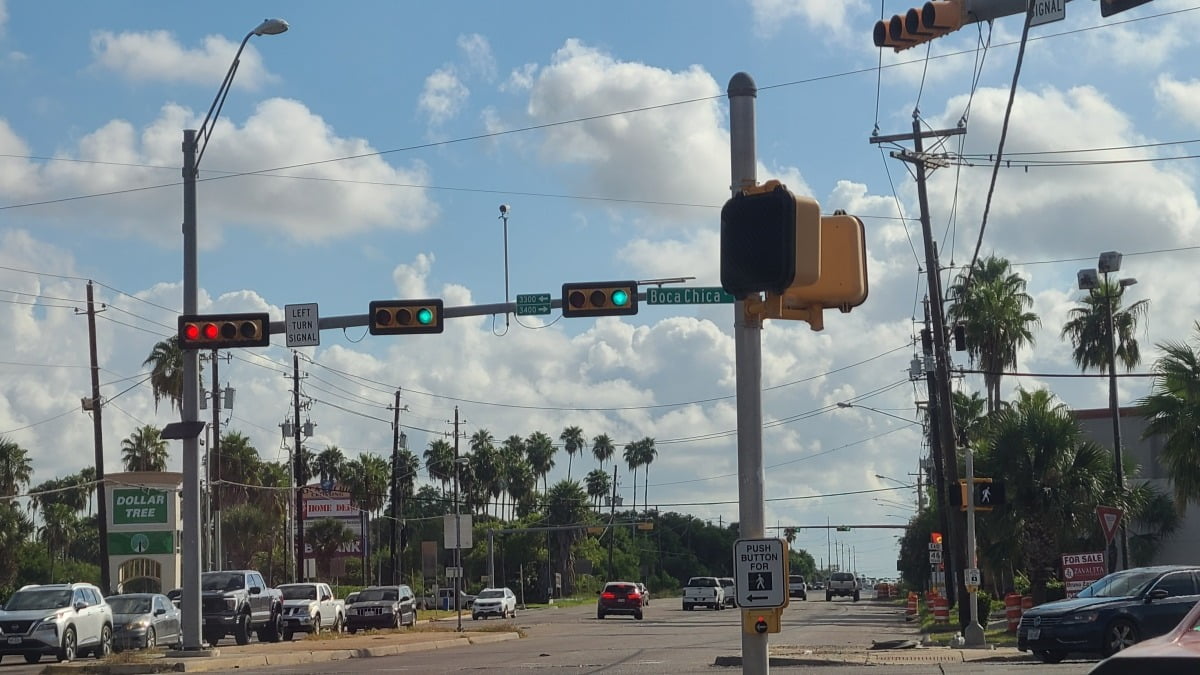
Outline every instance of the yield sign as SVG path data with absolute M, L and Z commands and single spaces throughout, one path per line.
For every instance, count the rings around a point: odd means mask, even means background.
M 1102 506 L 1097 506 L 1097 513 L 1102 530 L 1106 540 L 1106 545 L 1111 544 L 1123 515 L 1123 510 L 1114 507 Z

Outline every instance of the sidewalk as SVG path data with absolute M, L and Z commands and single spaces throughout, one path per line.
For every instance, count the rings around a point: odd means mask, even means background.
M 347 635 L 334 639 L 298 639 L 290 642 L 256 643 L 242 647 L 220 647 L 208 651 L 206 656 L 179 656 L 144 653 L 144 660 L 127 663 L 107 663 L 83 658 L 70 664 L 47 665 L 41 672 L 47 674 L 103 673 L 113 675 L 136 675 L 146 673 L 228 671 L 254 667 L 321 663 L 356 658 L 388 656 L 411 652 L 460 647 L 519 639 L 518 632 L 487 632 L 423 630 L 390 633 Z M 127 654 L 138 660 L 139 652 L 127 652 L 116 658 L 122 658 Z

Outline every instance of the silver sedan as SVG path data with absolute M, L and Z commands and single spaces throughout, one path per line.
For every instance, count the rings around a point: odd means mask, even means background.
M 133 593 L 110 596 L 106 600 L 112 609 L 114 626 L 113 640 L 115 649 L 150 649 L 162 644 L 178 648 L 182 646 L 180 611 L 167 596 L 156 593 Z

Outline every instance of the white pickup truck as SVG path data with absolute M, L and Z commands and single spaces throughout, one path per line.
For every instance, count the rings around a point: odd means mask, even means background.
M 691 611 L 696 606 L 706 606 L 716 610 L 724 609 L 726 604 L 724 588 L 716 577 L 691 577 L 683 589 L 682 606 L 683 611 Z
M 330 586 L 324 583 L 291 583 L 278 586 L 283 595 L 283 619 L 284 623 L 283 640 L 291 640 L 294 633 L 300 632 L 311 633 L 319 633 L 324 630 L 330 630 L 336 633 L 341 632 L 345 625 L 345 604 L 343 600 L 335 598 Z

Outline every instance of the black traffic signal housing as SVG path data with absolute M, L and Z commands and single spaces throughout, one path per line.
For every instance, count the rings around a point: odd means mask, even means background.
M 1150 2 L 1150 0 L 1100 0 L 1101 13 L 1102 17 L 1107 17 L 1127 10 L 1140 5 Z
M 562 316 L 567 318 L 630 315 L 638 314 L 638 282 L 631 280 L 625 281 L 571 282 L 562 284 Z
M 959 323 L 954 326 L 952 331 L 955 351 L 966 351 L 968 348 L 967 341 L 966 328 L 964 324 Z
M 876 47 L 893 47 L 897 52 L 929 41 L 960 29 L 968 21 L 966 0 L 937 0 L 925 3 L 919 8 L 911 8 L 903 15 L 893 15 L 890 20 L 880 20 L 874 25 L 873 38 Z
M 270 318 L 268 312 L 252 313 L 181 315 L 178 319 L 178 333 L 179 345 L 182 350 L 215 349 L 270 346 Z
M 442 333 L 444 329 L 443 300 L 439 298 L 433 299 L 411 299 L 370 301 L 369 306 L 369 332 L 373 335 L 398 335 Z
M 996 506 L 1004 505 L 1006 501 L 1005 486 L 1003 481 L 997 481 L 990 478 L 976 477 L 970 495 L 974 500 L 976 511 L 990 511 Z M 963 511 L 967 510 L 968 489 L 966 479 L 959 479 L 958 490 L 950 490 L 950 498 L 951 506 L 959 507 Z
M 762 185 L 743 189 L 725 203 L 721 211 L 720 274 L 722 289 L 740 299 L 762 292 L 781 293 L 794 284 L 812 284 L 819 279 L 821 268 L 821 233 L 819 204 L 811 198 L 796 196 L 777 180 L 770 180 Z

